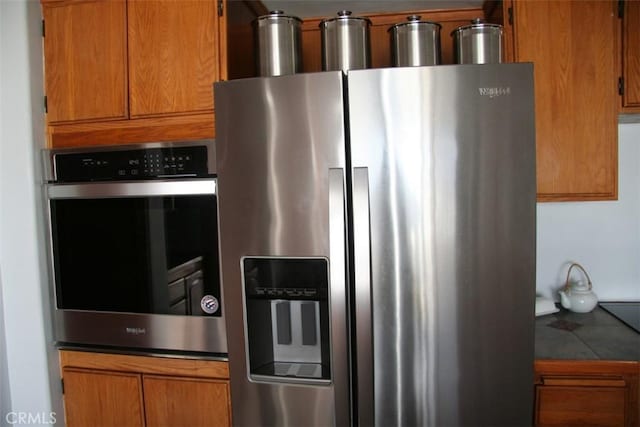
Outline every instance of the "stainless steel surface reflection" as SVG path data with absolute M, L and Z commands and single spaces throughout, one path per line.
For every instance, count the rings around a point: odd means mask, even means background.
M 368 173 L 370 221 L 370 238 L 370 272 L 359 272 L 357 259 L 355 276 L 370 274 L 373 339 L 373 405 L 361 407 L 360 419 L 369 419 L 368 409 L 376 426 L 449 426 L 528 425 L 531 420 L 535 271 L 535 154 L 531 65 L 449 66 L 353 71 L 348 74 L 351 149 L 355 200 L 361 167 Z M 355 310 L 359 325 L 368 315 L 359 303 Z M 506 343 L 519 351 L 503 351 Z
M 342 72 L 333 72 L 230 81 L 215 84 L 216 117 L 222 283 L 225 299 L 232 309 L 226 311 L 230 368 L 234 426 L 260 426 L 345 425 L 349 423 L 348 354 L 347 347 L 344 279 L 337 283 L 332 258 L 337 252 L 343 259 L 334 261 L 344 263 L 344 250 L 339 250 L 340 242 L 330 242 L 329 199 L 329 180 L 334 189 L 331 200 L 332 206 L 344 205 L 345 183 L 345 141 L 342 97 L 343 93 Z M 325 257 L 329 259 L 331 274 L 330 290 L 331 379 L 330 384 L 314 386 L 280 382 L 266 383 L 250 382 L 245 354 L 247 333 L 244 327 L 241 263 L 242 256 L 297 257 Z M 340 227 L 339 221 L 331 221 L 332 227 Z M 342 192 L 336 190 L 336 185 L 342 187 Z
M 258 75 L 265 77 L 293 74 L 302 71 L 301 20 L 297 17 L 285 15 L 283 11 L 273 11 L 268 15 L 261 16 L 254 21 L 255 38 L 257 43 L 257 61 Z
M 226 82 L 216 84 L 222 286 L 230 309 L 226 312 L 234 419 L 236 425 L 475 426 L 527 426 L 532 420 L 535 272 L 535 147 L 533 105 L 533 76 L 531 64 L 490 64 L 357 70 L 306 74 Z M 314 289 L 329 289 L 330 357 L 330 375 L 321 377 L 327 384 L 281 376 L 271 381 L 271 371 L 252 382 L 248 376 L 270 364 L 269 344 L 289 345 L 289 294 L 269 282 L 285 283 L 276 268 L 270 269 L 252 259 L 267 258 L 321 258 L 323 286 Z M 253 327 L 256 312 L 277 325 L 270 328 Z M 314 276 L 295 275 L 290 291 L 296 291 L 299 282 L 314 283 Z M 247 287 L 240 276 L 249 257 L 256 263 L 243 274 L 255 282 Z M 243 288 L 257 303 L 244 305 Z M 504 351 L 505 341 L 517 350 Z M 281 295 L 283 302 L 268 296 Z
M 454 56 L 456 64 L 477 64 L 502 63 L 502 29 L 501 25 L 485 23 L 480 20 L 475 20 L 469 25 L 459 27 L 451 33 L 454 43 Z

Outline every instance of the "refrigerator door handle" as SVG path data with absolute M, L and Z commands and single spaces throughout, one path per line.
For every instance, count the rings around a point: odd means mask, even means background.
M 332 346 L 332 374 L 334 379 L 335 413 L 336 420 L 345 420 L 350 419 L 349 406 L 349 374 L 348 359 L 344 355 L 348 353 L 347 307 L 346 220 L 345 172 L 343 168 L 330 168 L 329 173 L 329 250 L 330 266 L 329 270 L 330 292 L 330 306 Z
M 374 380 L 371 290 L 370 217 L 369 182 L 368 167 L 355 167 L 353 173 L 353 231 L 354 253 L 355 295 L 356 351 L 357 375 L 357 391 L 358 425 L 363 426 L 374 426 Z

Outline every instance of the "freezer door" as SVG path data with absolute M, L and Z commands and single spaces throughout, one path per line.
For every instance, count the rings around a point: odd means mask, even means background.
M 535 146 L 532 65 L 528 64 L 500 64 L 403 68 L 349 71 L 348 88 L 353 185 L 354 238 L 358 419 L 360 425 L 393 426 L 519 426 L 532 425 L 535 275 Z
M 343 78 L 342 72 L 332 72 L 229 81 L 215 84 L 221 271 L 222 285 L 226 306 L 233 419 L 234 426 L 314 426 L 349 425 L 350 415 L 346 297 L 346 166 L 344 119 Z

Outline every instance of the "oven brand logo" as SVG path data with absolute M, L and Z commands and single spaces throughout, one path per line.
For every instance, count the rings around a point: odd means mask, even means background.
M 146 328 L 126 327 L 125 329 L 126 333 L 134 335 L 142 335 L 146 334 Z
M 491 87 L 487 88 L 478 88 L 479 92 L 481 96 L 487 96 L 490 98 L 494 98 L 500 96 L 507 96 L 511 94 L 511 88 L 509 87 Z

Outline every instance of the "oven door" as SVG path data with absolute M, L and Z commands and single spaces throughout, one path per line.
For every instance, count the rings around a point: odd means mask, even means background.
M 47 187 L 56 319 L 56 337 L 59 342 L 68 343 L 185 351 L 227 352 L 219 276 L 218 255 L 216 179 L 205 179 L 65 184 L 52 184 Z M 194 291 L 194 281 L 199 287 Z

